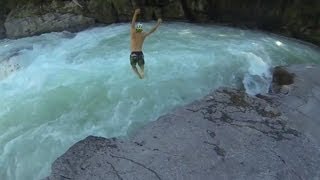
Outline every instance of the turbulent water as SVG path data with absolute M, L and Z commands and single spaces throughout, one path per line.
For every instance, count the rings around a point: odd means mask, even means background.
M 283 65 L 297 63 L 320 63 L 320 50 L 283 37 L 263 33 L 216 26 L 204 26 L 181 23 L 165 23 L 151 36 L 145 42 L 144 48 L 146 64 L 146 76 L 145 80 L 139 80 L 130 68 L 129 59 L 129 24 L 119 24 L 89 30 L 75 34 L 67 33 L 52 33 L 39 36 L 15 40 L 0 40 L 0 180 L 12 180 L 39 179 L 48 175 L 52 162 L 73 144 L 89 135 L 109 137 L 124 136 L 146 123 L 153 120 L 177 106 L 185 104 L 206 94 L 211 90 L 222 86 L 243 87 L 251 94 L 267 92 L 271 76 L 268 68 L 278 65 Z M 147 30 L 151 28 L 152 23 L 145 25 Z

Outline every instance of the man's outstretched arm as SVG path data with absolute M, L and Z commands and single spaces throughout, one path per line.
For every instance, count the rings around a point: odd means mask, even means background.
M 135 25 L 138 14 L 140 14 L 140 9 L 139 8 L 135 10 L 132 20 L 131 27 L 132 28 L 134 29 L 135 27 Z
M 147 33 L 144 35 L 147 36 L 153 33 L 154 32 L 155 32 L 162 22 L 162 20 L 163 19 L 159 18 L 156 25 Z

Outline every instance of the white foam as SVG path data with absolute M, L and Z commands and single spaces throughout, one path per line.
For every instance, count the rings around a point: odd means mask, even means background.
M 275 41 L 276 45 L 281 46 L 284 44 L 280 41 L 276 41 L 276 43 Z

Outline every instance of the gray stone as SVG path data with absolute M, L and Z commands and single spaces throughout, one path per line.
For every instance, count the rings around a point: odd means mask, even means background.
M 200 99 L 185 106 L 179 107 L 139 130 L 131 137 L 124 139 L 110 139 L 90 136 L 74 145 L 53 163 L 51 175 L 46 178 L 52 180 L 59 179 L 137 179 L 141 180 L 162 179 L 181 179 L 185 180 L 206 179 L 241 179 L 245 180 L 266 179 L 270 180 L 275 179 L 320 179 L 320 144 L 319 140 L 320 118 L 320 113 L 317 109 L 319 101 L 320 79 L 320 66 L 315 66 L 310 70 L 301 65 L 288 67 L 288 71 L 295 73 L 297 77 L 289 94 L 260 95 L 256 97 L 252 97 L 239 90 L 225 88 L 221 88 Z M 306 103 L 302 106 L 295 106 L 287 107 L 288 103 L 292 103 L 291 98 L 301 100 Z
M 65 30 L 74 31 L 82 29 L 94 24 L 94 19 L 82 16 L 83 15 L 67 14 L 51 13 L 47 13 L 47 14 L 22 18 L 8 18 L 6 22 L 5 21 L 6 34 L 9 38 L 13 38 L 29 36 L 55 31 L 61 31 Z
M 319 81 L 320 74 L 319 65 L 295 65 L 285 68 L 290 72 L 296 73 L 295 84 L 291 85 L 291 89 L 288 95 L 281 95 L 273 99 L 280 105 L 277 107 L 289 117 L 289 123 L 295 125 L 296 123 L 300 124 L 296 126 L 297 130 L 307 134 L 313 139 L 320 145 L 320 130 L 320 113 L 319 109 L 320 105 L 320 79 Z

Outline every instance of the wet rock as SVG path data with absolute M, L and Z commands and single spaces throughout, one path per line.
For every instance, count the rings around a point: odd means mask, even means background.
M 288 95 L 259 95 L 255 97 L 249 96 L 240 90 L 225 88 L 220 88 L 201 99 L 179 108 L 140 129 L 132 136 L 125 140 L 117 139 L 109 139 L 91 136 L 77 143 L 53 163 L 51 175 L 47 179 L 141 179 L 242 179 L 246 180 L 259 178 L 264 179 L 319 179 L 320 159 L 319 123 L 320 87 L 319 78 L 320 66 L 307 66 L 299 65 L 286 67 L 289 72 L 296 74 L 293 91 Z
M 288 94 L 290 91 L 290 85 L 294 83 L 294 79 L 295 75 L 294 73 L 290 73 L 283 67 L 275 67 L 273 71 L 273 76 L 271 88 L 272 92 L 277 93 Z
M 142 12 L 141 18 L 147 20 L 147 21 L 154 20 L 155 20 L 162 17 L 162 12 L 161 8 L 157 7 L 150 6 L 152 7 L 144 7 L 142 10 L 143 14 Z
M 0 18 L 0 39 L 5 37 L 6 36 L 5 33 L 4 20 L 5 19 Z
M 112 0 L 113 5 L 117 13 L 117 19 L 122 22 L 124 21 L 128 21 L 132 19 L 133 11 L 134 11 L 130 0 Z
M 96 21 L 100 23 L 104 23 L 108 24 L 116 22 L 118 18 L 117 17 L 117 12 L 113 5 L 111 0 L 98 1 L 94 0 L 90 0 L 86 5 L 85 7 L 89 10 L 88 11 L 87 15 L 96 19 Z
M 183 4 L 185 5 L 185 9 L 188 13 L 189 18 L 193 19 L 194 20 L 204 22 L 202 21 L 207 21 L 209 20 L 209 16 L 208 13 L 210 8 L 209 3 L 209 1 L 205 0 L 200 0 L 196 1 L 192 0 L 188 0 Z
M 290 85 L 294 83 L 294 73 L 289 73 L 285 68 L 281 67 L 276 67 L 275 69 L 274 67 L 273 74 L 273 78 L 272 82 L 278 85 Z
M 173 1 L 171 2 L 167 5 L 162 8 L 163 18 L 168 19 L 184 19 L 185 17 L 185 13 L 181 2 L 179 1 Z

